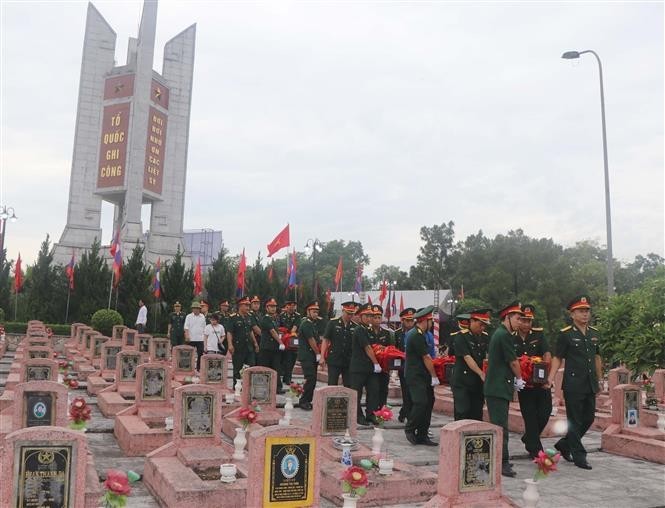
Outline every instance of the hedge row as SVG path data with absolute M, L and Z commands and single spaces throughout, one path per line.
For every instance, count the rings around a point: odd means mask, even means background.
M 6 334 L 25 334 L 27 329 L 27 322 L 7 322 L 3 324 Z M 63 324 L 46 324 L 45 326 L 51 328 L 54 335 L 60 335 L 69 336 L 71 332 L 71 325 Z

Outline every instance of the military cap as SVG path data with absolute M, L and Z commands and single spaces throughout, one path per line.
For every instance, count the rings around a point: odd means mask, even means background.
M 570 311 L 578 309 L 591 309 L 591 298 L 587 295 L 578 295 L 569 302 L 566 309 Z
M 414 318 L 414 314 L 416 313 L 416 309 L 411 307 L 409 307 L 401 311 L 399 315 L 400 319 L 407 320 L 413 320 Z
M 357 313 L 359 315 L 372 315 L 373 312 L 372 305 L 368 303 L 367 304 L 361 305 Z
M 414 319 L 419 322 L 420 321 L 426 320 L 428 319 L 432 319 L 433 317 L 434 306 L 433 305 L 429 305 L 429 306 L 419 309 L 414 315 Z
M 208 302 L 207 301 L 202 299 L 201 301 L 200 299 L 200 305 L 202 306 L 206 305 L 204 306 L 209 306 Z
M 220 301 L 219 306 L 230 306 L 229 300 L 225 299 L 224 300 Z
M 513 301 L 499 311 L 499 317 L 502 321 L 507 315 L 514 313 L 523 314 L 521 305 L 519 301 Z
M 193 301 L 191 305 L 191 309 L 200 309 L 201 307 L 200 303 L 196 301 Z
M 524 317 L 530 319 L 534 319 L 535 315 L 535 306 L 531 304 L 523 304 L 522 306 L 522 310 L 524 314 Z
M 376 316 L 382 316 L 383 314 L 383 308 L 379 305 L 373 305 L 372 308 L 372 314 Z
M 296 302 L 293 300 L 289 300 L 285 301 L 284 305 L 286 306 L 291 305 L 296 305 Z
M 342 309 L 346 312 L 353 314 L 356 312 L 359 305 L 354 301 L 346 301 L 348 302 L 343 302 L 341 305 Z
M 319 305 L 318 301 L 313 301 L 306 305 L 305 309 L 306 311 L 313 310 L 319 310 Z
M 491 321 L 490 320 L 491 309 L 485 308 L 475 309 L 469 312 L 469 320 L 474 319 L 482 322 L 485 324 L 489 325 Z
M 178 301 L 176 301 L 173 305 L 174 307 L 179 306 L 181 306 L 181 303 Z
M 245 296 L 238 299 L 236 302 L 237 305 L 241 305 L 245 304 L 248 305 L 250 304 L 250 300 L 249 297 Z
M 259 297 L 260 296 L 255 295 L 251 298 L 250 302 L 252 303 L 256 303 L 256 302 L 260 303 L 261 301 Z
M 271 297 L 265 301 L 265 306 L 277 306 L 277 301 L 273 298 Z

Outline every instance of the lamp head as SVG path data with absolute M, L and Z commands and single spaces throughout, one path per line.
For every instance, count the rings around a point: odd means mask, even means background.
M 568 51 L 564 53 L 563 52 L 562 58 L 565 59 L 576 59 L 580 57 L 580 53 L 577 51 Z

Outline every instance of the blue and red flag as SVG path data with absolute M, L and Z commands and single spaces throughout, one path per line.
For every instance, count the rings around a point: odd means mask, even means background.
M 356 275 L 355 279 L 354 290 L 357 294 L 362 292 L 362 281 L 363 267 L 360 263 L 357 267 Z
M 244 296 L 245 286 L 246 259 L 245 252 L 244 248 L 239 262 L 237 275 L 236 296 L 240 297 Z
M 66 267 L 65 268 L 65 273 L 68 279 L 69 283 L 69 288 L 70 290 L 74 290 L 74 285 L 75 255 L 73 251 L 70 261 Z
M 122 261 L 122 257 L 120 244 L 114 244 L 115 248 L 114 259 L 112 267 L 113 275 L 113 286 L 117 287 L 119 283 L 121 275 Z
M 392 303 L 391 305 L 392 315 L 397 315 L 397 310 L 396 297 L 395 292 L 393 292 L 392 297 Z
M 297 285 L 297 267 L 296 252 L 294 247 L 292 255 L 289 262 L 288 272 L 289 276 L 288 280 L 288 284 L 289 290 Z
M 153 294 L 155 298 L 159 299 L 161 295 L 160 272 L 161 264 L 161 260 L 162 259 L 158 258 L 156 265 L 154 277 L 153 282 Z
M 113 238 L 110 248 L 110 255 L 115 258 L 116 252 L 119 248 L 120 241 L 119 240 L 120 229 L 119 227 Z

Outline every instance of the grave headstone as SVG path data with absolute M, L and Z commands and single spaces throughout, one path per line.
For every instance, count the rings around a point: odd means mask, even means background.
M 355 436 L 357 432 L 356 429 L 356 402 L 357 392 L 352 389 L 341 386 L 327 386 L 315 390 L 313 400 L 312 425 L 312 430 L 316 436 L 343 436 L 348 429 L 350 435 Z
M 150 339 L 151 341 L 152 336 L 148 334 L 137 334 L 136 339 L 137 339 L 138 347 L 139 352 L 143 353 L 147 356 L 149 353 Z
M 123 336 L 123 332 L 127 327 L 124 325 L 114 325 L 112 329 L 112 333 L 111 336 L 112 340 L 121 342 L 122 344 Z
M 129 383 L 133 384 L 136 383 L 136 379 L 138 367 L 142 362 L 140 353 L 133 351 L 120 351 L 116 360 L 116 383 Z
M 640 422 L 641 390 L 637 385 L 630 385 L 622 384 L 614 387 L 612 391 L 612 423 L 619 424 L 622 428 L 634 428 L 638 427 Z
M 27 347 L 25 351 L 25 359 L 53 359 L 53 352 L 51 348 L 42 346 L 33 346 L 31 347 Z
M 655 395 L 658 400 L 660 404 L 665 404 L 665 369 L 656 369 L 652 377 L 652 381 L 654 385 Z
M 276 396 L 277 374 L 274 370 L 266 367 L 249 367 L 243 372 L 242 379 L 241 405 L 246 408 L 252 401 L 256 401 L 262 408 L 275 410 L 276 406 Z
M 616 368 L 611 369 L 608 373 L 608 390 L 611 394 L 614 387 L 620 385 L 626 384 L 630 384 L 631 382 L 630 378 L 631 374 L 630 370 L 625 367 L 621 366 Z
M 177 388 L 174 392 L 174 440 L 178 445 L 195 446 L 219 445 L 221 441 L 221 401 L 219 392 L 213 388 L 202 385 L 189 385 Z
M 223 387 L 227 387 L 227 379 L 228 375 L 227 370 L 228 369 L 227 360 L 225 356 L 217 354 L 203 354 L 201 362 L 201 369 L 200 382 L 203 384 L 209 384 L 220 385 Z
M 49 380 L 47 381 L 57 381 L 58 377 L 58 364 L 55 360 L 39 358 L 37 359 L 28 359 L 23 363 L 19 378 L 21 382 Z
M 33 381 L 18 384 L 15 391 L 15 408 L 13 412 L 12 430 L 17 430 L 24 427 L 45 426 L 58 426 L 65 427 L 68 423 L 68 391 L 67 387 L 59 383 L 51 381 Z
M 148 404 L 155 403 L 159 405 L 166 403 L 170 403 L 171 397 L 171 383 L 170 368 L 162 364 L 154 363 L 145 363 L 138 366 L 137 373 L 137 404 Z
M 173 368 L 176 373 L 189 373 L 195 371 L 196 361 L 196 350 L 193 346 L 180 345 L 172 348 L 171 355 L 172 353 Z
M 171 351 L 171 346 L 170 339 L 166 338 L 151 338 L 149 345 L 149 357 L 151 362 L 166 362 L 170 361 Z
M 102 377 L 109 378 L 113 378 L 115 375 L 118 355 L 122 350 L 122 344 L 114 340 L 103 344 L 102 349 L 101 363 L 102 373 Z
M 136 336 L 138 335 L 138 331 L 130 328 L 125 328 L 122 332 L 123 351 L 126 350 L 137 350 L 138 348 L 136 342 L 137 341 Z

